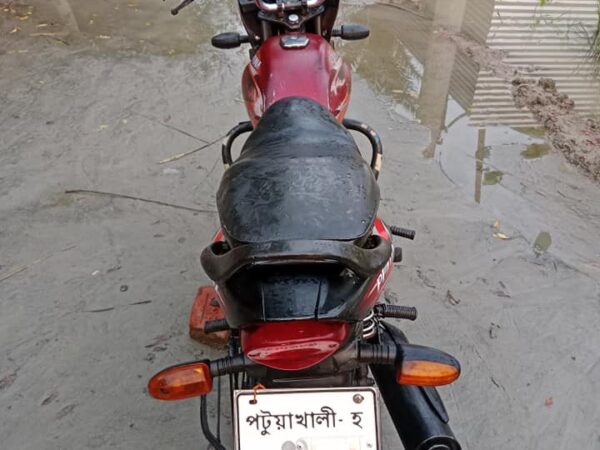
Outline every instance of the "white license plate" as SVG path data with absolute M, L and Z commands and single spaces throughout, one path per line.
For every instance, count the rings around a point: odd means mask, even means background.
M 378 393 L 375 388 L 355 388 L 260 390 L 255 394 L 253 390 L 235 391 L 235 409 L 234 413 L 236 450 L 380 450 L 379 439 L 380 426 Z

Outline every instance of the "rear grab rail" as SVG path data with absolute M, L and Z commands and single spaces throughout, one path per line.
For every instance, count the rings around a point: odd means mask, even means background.
M 382 166 L 383 146 L 381 139 L 377 132 L 369 125 L 361 121 L 345 118 L 342 123 L 347 129 L 359 132 L 367 137 L 371 145 L 372 151 L 372 155 L 370 165 L 376 179 L 377 179 L 381 171 Z M 253 131 L 253 125 L 249 120 L 238 124 L 231 129 L 227 134 L 222 144 L 222 160 L 226 170 L 234 163 L 231 152 L 233 142 L 241 135 Z
M 207 275 L 214 281 L 218 283 L 228 279 L 244 267 L 260 264 L 320 264 L 330 262 L 337 262 L 350 269 L 359 276 L 366 278 L 373 276 L 383 269 L 390 259 L 392 252 L 391 242 L 373 234 L 367 241 L 369 245 L 365 248 L 351 242 L 320 240 L 277 241 L 262 243 L 253 243 L 237 246 L 232 248 L 224 241 L 214 242 L 201 253 L 201 263 Z

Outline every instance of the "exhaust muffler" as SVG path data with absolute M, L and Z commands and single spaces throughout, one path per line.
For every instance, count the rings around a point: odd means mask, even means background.
M 402 442 L 406 450 L 462 450 L 449 425 L 449 418 L 443 403 L 435 388 L 404 385 L 396 384 L 396 372 L 394 366 L 378 365 L 371 365 L 370 368 Z M 408 343 L 404 333 L 391 325 L 384 323 L 385 331 L 382 335 L 382 344 Z

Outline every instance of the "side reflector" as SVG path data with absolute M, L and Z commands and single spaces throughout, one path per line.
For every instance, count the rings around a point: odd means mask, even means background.
M 209 366 L 205 363 L 187 363 L 167 368 L 153 376 L 148 383 L 148 390 L 151 396 L 157 399 L 164 400 L 181 400 L 208 394 L 212 389 L 212 378 Z
M 404 361 L 401 365 L 397 372 L 396 380 L 398 384 L 421 386 L 440 386 L 449 384 L 455 381 L 460 376 L 460 369 L 455 366 L 439 362 L 427 361 Z

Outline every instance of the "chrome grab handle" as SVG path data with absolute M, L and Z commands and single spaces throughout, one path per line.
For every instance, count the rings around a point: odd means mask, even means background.
M 301 1 L 291 1 L 281 0 L 276 3 L 267 3 L 263 0 L 256 0 L 256 3 L 259 9 L 265 12 L 272 12 L 270 13 L 280 12 L 301 7 L 304 3 Z M 312 8 L 317 7 L 323 4 L 326 0 L 306 0 L 305 4 L 307 8 Z

